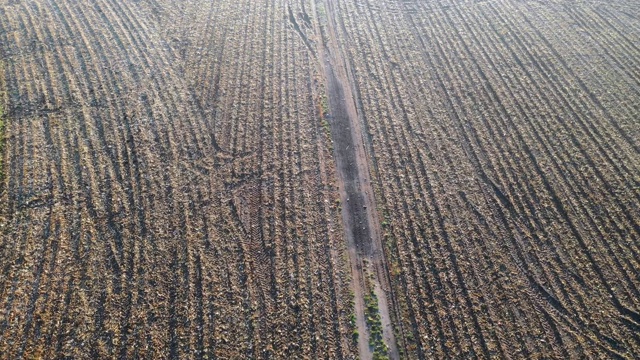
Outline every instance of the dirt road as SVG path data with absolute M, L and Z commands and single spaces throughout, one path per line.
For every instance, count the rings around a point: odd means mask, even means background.
M 342 214 L 348 246 L 352 272 L 357 331 L 360 332 L 358 346 L 361 359 L 369 359 L 373 357 L 372 351 L 369 345 L 369 334 L 367 330 L 364 296 L 369 290 L 366 285 L 365 278 L 369 277 L 376 295 L 383 329 L 383 339 L 388 348 L 388 354 L 391 359 L 399 359 L 399 353 L 395 341 L 388 299 L 390 291 L 382 246 L 380 226 L 371 185 L 369 166 L 363 140 L 363 131 L 357 111 L 355 94 L 351 90 L 348 66 L 338 45 L 337 28 L 335 10 L 331 1 L 327 0 L 324 4 L 327 20 L 326 36 L 321 43 L 318 53 L 321 59 L 327 87 L 328 101 L 330 115 L 329 120 L 334 147 L 342 205 Z

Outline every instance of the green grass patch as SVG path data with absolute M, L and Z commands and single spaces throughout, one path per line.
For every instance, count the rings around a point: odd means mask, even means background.
M 383 332 L 380 314 L 379 315 L 378 298 L 372 290 L 364 296 L 365 306 L 365 317 L 369 334 L 369 345 L 373 352 L 373 360 L 389 360 L 388 352 L 388 348 L 383 339 Z

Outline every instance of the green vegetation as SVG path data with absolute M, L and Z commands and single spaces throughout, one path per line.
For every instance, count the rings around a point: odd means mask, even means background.
M 379 360 L 388 359 L 388 348 L 383 339 L 381 318 L 379 313 L 378 300 L 372 289 L 369 294 L 364 295 L 365 305 L 365 317 L 370 336 L 369 337 L 369 344 L 373 351 L 373 360 Z
M 327 120 L 323 118 L 322 121 L 322 125 L 324 130 L 326 134 L 329 138 L 330 140 L 330 126 Z
M 328 100 L 326 95 L 323 95 L 321 99 L 321 108 L 323 117 L 326 117 L 329 113 L 329 109 Z

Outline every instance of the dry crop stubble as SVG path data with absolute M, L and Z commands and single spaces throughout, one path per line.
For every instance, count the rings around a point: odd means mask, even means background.
M 312 81 L 318 76 L 307 48 L 280 13 L 286 13 L 286 3 L 226 2 L 132 2 L 100 1 L 91 3 L 41 1 L 2 4 L 2 51 L 9 96 L 7 112 L 13 122 L 6 149 L 7 201 L 2 204 L 11 231 L 2 233 L 1 357 L 139 357 L 143 358 L 352 357 L 349 287 L 339 215 L 336 209 L 335 166 L 316 106 L 324 90 Z
M 640 351 L 640 122 L 640 14 L 634 1 L 474 1 L 322 0 L 234 1 L 0 0 L 0 358 L 372 358 L 637 358 Z

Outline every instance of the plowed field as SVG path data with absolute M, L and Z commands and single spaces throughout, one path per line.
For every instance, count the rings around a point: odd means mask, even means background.
M 499 0 L 237 0 L 0 0 L 0 359 L 466 359 L 479 358 L 634 359 L 640 357 L 640 6 L 633 1 Z

